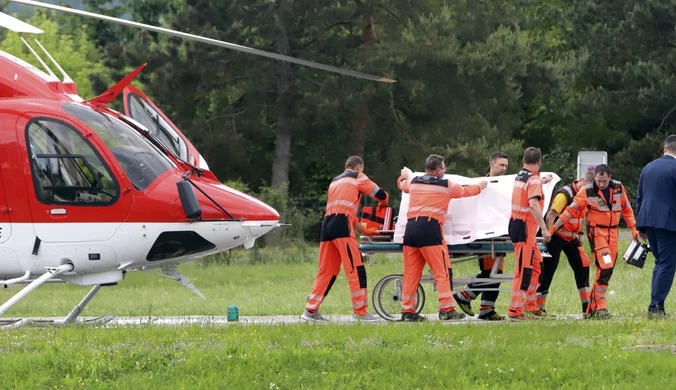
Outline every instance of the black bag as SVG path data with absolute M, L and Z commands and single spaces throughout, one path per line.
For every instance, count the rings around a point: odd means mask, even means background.
M 647 255 L 650 250 L 649 246 L 641 243 L 636 240 L 633 240 L 625 252 L 623 257 L 626 263 L 635 266 L 643 269 Z

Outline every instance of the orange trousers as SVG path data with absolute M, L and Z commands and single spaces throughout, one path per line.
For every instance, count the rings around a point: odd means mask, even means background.
M 357 239 L 353 236 L 320 242 L 319 266 L 310 297 L 306 305 L 306 311 L 316 312 L 328 294 L 340 271 L 340 267 L 342 262 L 347 279 L 351 295 L 353 312 L 358 315 L 363 315 L 367 313 L 368 300 L 366 272 Z
M 591 301 L 588 307 L 590 311 L 595 311 L 603 309 L 607 309 L 606 298 L 606 293 L 608 289 L 609 281 L 612 276 L 618 253 L 618 228 L 590 227 L 587 230 L 588 237 L 591 247 L 596 267 L 596 275 L 592 288 Z
M 539 278 L 541 271 L 542 256 L 536 240 L 537 225 L 534 229 L 525 223 L 527 232 L 525 241 L 514 243 L 515 257 L 515 266 L 510 305 L 508 311 L 509 317 L 516 317 L 521 315 L 526 311 L 538 311 L 539 309 L 536 300 L 536 294 L 539 282 Z
M 444 242 L 442 245 L 436 245 L 419 247 L 403 246 L 404 268 L 402 295 L 402 313 L 415 313 L 416 305 L 417 291 L 419 283 L 425 264 L 428 264 L 433 274 L 437 288 L 438 296 L 439 310 L 447 312 L 454 310 L 455 306 L 452 289 L 452 270 L 447 246 Z

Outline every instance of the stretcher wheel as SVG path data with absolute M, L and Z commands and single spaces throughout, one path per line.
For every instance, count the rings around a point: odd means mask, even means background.
M 379 281 L 373 289 L 372 298 L 373 307 L 378 315 L 389 321 L 399 321 L 401 317 L 402 293 L 403 275 L 399 274 L 393 274 L 385 277 Z M 420 313 L 424 307 L 425 301 L 425 293 L 423 287 L 419 284 L 417 291 L 417 296 L 416 313 Z

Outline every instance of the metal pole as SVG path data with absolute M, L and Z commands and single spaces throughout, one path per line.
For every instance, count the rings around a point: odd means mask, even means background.
M 0 307 L 0 316 L 2 316 L 6 311 L 23 298 L 35 289 L 44 283 L 48 280 L 60 274 L 65 272 L 72 271 L 74 267 L 72 263 L 67 263 L 56 268 L 49 270 L 44 274 L 37 279 L 32 282 L 7 301 Z
M 17 278 L 1 281 L 0 280 L 0 285 L 10 285 L 22 282 L 26 280 L 30 277 L 30 271 L 26 271 L 26 273 L 22 276 Z
M 102 285 L 95 285 L 88 293 L 79 304 L 74 307 L 73 309 L 65 319 L 57 322 L 57 323 L 61 323 L 65 324 L 72 323 L 79 316 L 86 306 L 97 293 L 100 289 Z

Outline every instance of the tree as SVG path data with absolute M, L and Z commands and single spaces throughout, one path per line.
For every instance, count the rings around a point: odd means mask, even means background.
M 64 22 L 69 18 L 43 11 L 38 11 L 26 22 L 43 30 L 45 34 L 39 35 L 38 40 L 75 82 L 78 88 L 78 93 L 85 99 L 94 97 L 103 90 L 95 90 L 94 85 L 98 79 L 108 84 L 112 83 L 109 69 L 102 64 L 102 53 L 89 38 L 86 32 L 87 26 L 84 20 L 79 19 L 80 23 L 74 23 L 72 18 L 70 23 Z M 18 57 L 40 68 L 44 69 L 21 40 L 18 33 L 8 32 L 5 38 L 0 44 L 0 49 Z M 58 74 L 57 69 L 51 64 L 45 55 L 40 55 L 51 69 Z M 43 53 L 35 43 L 30 44 L 38 54 Z

